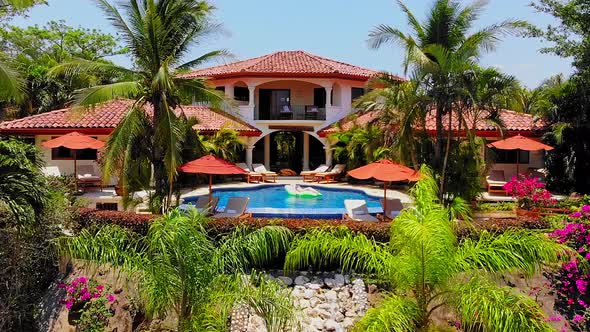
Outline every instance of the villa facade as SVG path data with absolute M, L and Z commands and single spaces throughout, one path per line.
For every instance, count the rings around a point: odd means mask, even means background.
M 199 123 L 193 128 L 204 134 L 212 133 L 222 128 L 235 129 L 245 146 L 243 161 L 250 165 L 257 163 L 264 164 L 266 168 L 277 171 L 286 167 L 297 172 L 312 169 L 323 163 L 332 164 L 332 150 L 328 137 L 330 133 L 350 127 L 354 124 L 364 125 L 378 121 L 379 112 L 357 114 L 352 105 L 353 100 L 364 93 L 367 81 L 379 72 L 299 51 L 281 51 L 255 58 L 197 70 L 184 74 L 183 77 L 206 78 L 217 89 L 224 92 L 232 103 L 226 110 L 213 110 L 206 106 L 196 104 L 182 107 L 182 111 L 189 117 L 195 117 Z M 128 100 L 115 100 L 78 113 L 69 109 L 58 110 L 11 121 L 0 123 L 0 134 L 22 136 L 41 148 L 47 165 L 57 167 L 60 174 L 73 174 L 72 152 L 67 149 L 48 149 L 40 147 L 42 142 L 73 131 L 77 131 L 105 141 L 126 113 L 132 102 Z M 509 136 L 518 134 L 540 138 L 545 124 L 534 120 L 532 116 L 501 109 L 499 115 L 506 128 L 504 134 Z M 497 128 L 487 123 L 482 116 L 467 121 L 478 136 L 484 137 L 489 141 L 500 139 L 501 135 Z M 516 171 L 516 152 L 508 151 L 500 155 L 494 168 L 503 170 L 511 177 Z M 542 168 L 544 164 L 544 153 L 524 152 L 519 157 L 523 168 Z M 78 165 L 92 165 L 97 168 L 97 151 L 84 151 L 78 154 Z M 434 119 L 432 114 L 426 122 L 426 131 L 434 135 Z M 458 124 L 454 122 L 453 129 L 460 136 Z

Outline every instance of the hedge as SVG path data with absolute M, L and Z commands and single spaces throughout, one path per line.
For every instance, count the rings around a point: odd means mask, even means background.
M 389 241 L 390 222 L 381 222 L 377 223 L 333 220 L 325 219 L 265 218 L 253 218 L 240 219 L 231 218 L 217 219 L 212 219 L 208 225 L 211 236 L 217 236 L 229 233 L 239 226 L 244 226 L 254 229 L 269 225 L 278 225 L 286 227 L 296 233 L 303 233 L 309 229 L 321 227 L 332 227 L 345 226 L 355 232 L 359 232 L 378 241 L 385 242 Z M 84 208 L 77 211 L 79 229 L 110 224 L 116 224 L 143 235 L 147 234 L 150 222 L 160 215 L 140 214 L 116 211 L 102 211 Z M 550 223 L 544 219 L 538 220 L 519 218 L 498 218 L 478 221 L 474 222 L 475 229 L 462 224 L 459 225 L 458 230 L 459 237 L 472 236 L 482 230 L 500 233 L 512 228 L 529 229 L 546 229 L 550 228 Z

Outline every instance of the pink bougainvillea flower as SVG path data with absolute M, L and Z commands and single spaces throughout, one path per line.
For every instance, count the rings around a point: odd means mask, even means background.
M 548 321 L 561 321 L 562 319 L 562 317 L 558 315 L 553 315 L 548 317 Z
M 67 288 L 66 287 L 66 285 L 62 283 L 61 282 L 58 286 L 58 288 L 63 289 Z
M 72 308 L 73 304 L 73 302 L 71 301 L 67 301 L 65 305 L 68 310 Z
M 87 278 L 83 276 L 82 276 L 77 279 L 80 283 L 86 284 L 85 283 L 87 282 Z
M 102 295 L 98 293 L 94 293 L 93 296 L 93 298 L 98 298 Z
M 567 302 L 569 306 L 570 305 L 574 303 L 574 300 L 571 298 L 569 298 Z
M 97 291 L 102 292 L 104 290 L 104 286 L 102 285 L 97 285 L 96 288 Z
M 107 298 L 108 302 L 112 302 L 115 301 L 115 296 L 113 294 L 109 294 Z
M 573 318 L 573 322 L 580 322 L 584 320 L 583 316 L 582 316 L 578 314 L 576 314 Z

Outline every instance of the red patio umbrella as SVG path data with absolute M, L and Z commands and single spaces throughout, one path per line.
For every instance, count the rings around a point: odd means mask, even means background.
M 42 143 L 42 146 L 49 148 L 53 148 L 64 147 L 73 150 L 74 162 L 74 175 L 76 178 L 75 187 L 77 193 L 77 183 L 78 185 L 77 176 L 77 150 L 86 149 L 99 149 L 103 147 L 105 143 L 86 135 L 82 134 L 78 132 L 71 132 L 71 133 L 52 139 Z
M 209 174 L 209 200 L 212 201 L 212 175 L 229 175 L 246 174 L 245 170 L 234 164 L 221 158 L 212 155 L 208 155 L 184 164 L 178 168 L 178 170 L 186 173 Z
M 420 177 L 420 173 L 411 168 L 401 165 L 390 160 L 379 160 L 379 161 L 354 169 L 348 172 L 348 175 L 358 179 L 364 180 L 372 178 L 384 182 L 384 211 L 386 211 L 387 199 L 387 187 L 389 182 L 402 181 L 418 181 Z
M 542 150 L 549 151 L 554 148 L 550 146 L 529 138 L 520 135 L 516 135 L 511 137 L 488 144 L 488 147 L 491 147 L 503 150 L 514 150 L 537 151 Z M 519 173 L 519 169 L 520 153 L 517 153 L 517 174 Z

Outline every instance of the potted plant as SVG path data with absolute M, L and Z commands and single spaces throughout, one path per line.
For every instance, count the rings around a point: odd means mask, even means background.
M 513 177 L 510 181 L 504 185 L 504 189 L 517 200 L 516 211 L 517 216 L 524 216 L 538 218 L 541 213 L 540 208 L 555 204 L 555 201 L 552 197 L 551 193 L 545 188 L 545 184 L 541 182 L 539 178 L 531 176 L 531 178 L 521 174 Z

